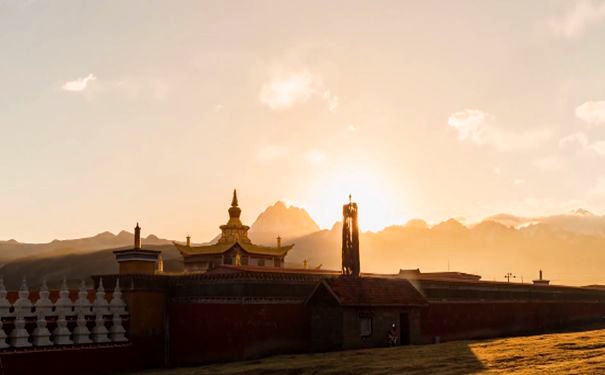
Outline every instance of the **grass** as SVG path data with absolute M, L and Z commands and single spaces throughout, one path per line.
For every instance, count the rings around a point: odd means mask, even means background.
M 145 371 L 136 374 L 148 375 L 267 374 L 454 374 L 463 374 L 475 372 L 533 374 L 537 373 L 568 374 L 585 374 L 605 373 L 605 329 L 568 333 L 556 333 L 532 336 L 473 341 L 461 341 L 430 345 L 369 349 L 326 353 L 276 356 L 258 360 L 237 362 L 197 367 Z

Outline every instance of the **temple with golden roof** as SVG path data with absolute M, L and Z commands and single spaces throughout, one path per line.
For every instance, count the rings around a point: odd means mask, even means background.
M 173 242 L 175 246 L 183 256 L 185 272 L 204 272 L 221 265 L 248 265 L 270 267 L 283 267 L 284 259 L 288 252 L 294 245 L 281 246 L 281 237 L 277 237 L 277 247 L 254 245 L 248 237 L 249 226 L 243 225 L 240 219 L 241 209 L 239 208 L 236 190 L 234 190 L 231 206 L 229 210 L 229 221 L 220 227 L 222 234 L 215 244 L 199 246 L 192 246 L 189 235 L 185 245 Z

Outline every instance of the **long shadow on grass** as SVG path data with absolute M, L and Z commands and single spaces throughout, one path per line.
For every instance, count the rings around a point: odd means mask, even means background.
M 284 355 L 255 360 L 213 365 L 203 367 L 176 369 L 171 374 L 195 375 L 210 374 L 403 374 L 464 374 L 485 370 L 484 366 L 471 350 L 468 342 L 461 341 L 432 345 L 427 345 L 369 349 L 295 355 Z

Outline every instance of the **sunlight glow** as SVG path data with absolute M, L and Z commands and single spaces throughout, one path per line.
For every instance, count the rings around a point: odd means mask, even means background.
M 403 193 L 395 194 L 384 177 L 368 168 L 357 168 L 350 171 L 345 171 L 335 174 L 328 174 L 322 178 L 312 187 L 309 195 L 315 197 L 313 205 L 308 207 L 309 212 L 322 228 L 330 229 L 338 221 L 342 221 L 342 205 L 347 203 L 349 193 L 354 201 L 358 203 L 360 214 L 359 218 L 360 230 L 378 231 L 389 225 L 403 224 L 408 215 L 402 208 L 401 196 L 406 195 Z

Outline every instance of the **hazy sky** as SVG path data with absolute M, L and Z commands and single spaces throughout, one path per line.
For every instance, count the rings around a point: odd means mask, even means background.
M 457 216 L 472 221 L 499 212 L 536 216 L 582 207 L 602 215 L 605 206 L 605 2 L 591 1 L 316 1 L 48 1 L 0 0 L 0 239 L 43 241 L 132 228 L 138 219 L 145 232 L 176 239 L 192 234 L 194 242 L 212 239 L 226 219 L 232 189 L 237 186 L 244 219 L 249 225 L 265 207 L 282 198 L 305 208 L 322 227 L 330 227 L 338 218 L 349 191 L 360 206 L 361 228 L 375 230 L 416 217 L 434 222 Z

